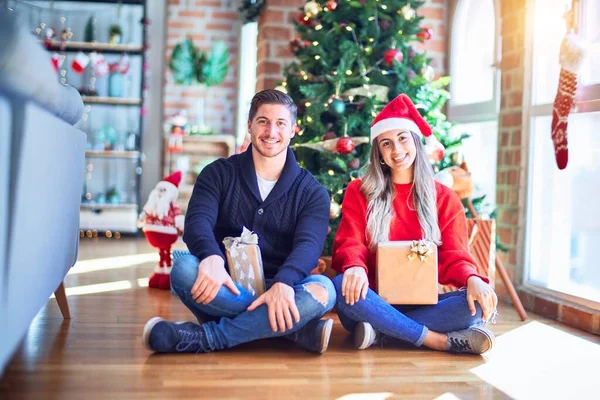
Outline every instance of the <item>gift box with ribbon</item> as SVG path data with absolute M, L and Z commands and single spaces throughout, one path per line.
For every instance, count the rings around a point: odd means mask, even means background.
M 258 235 L 244 227 L 240 237 L 226 237 L 223 241 L 226 251 L 226 255 L 229 272 L 233 280 L 253 295 L 258 296 L 262 295 L 265 291 L 265 283 L 262 259 L 260 249 L 258 245 Z
M 378 294 L 388 303 L 396 305 L 424 305 L 437 304 L 438 298 L 438 266 L 437 247 L 434 243 L 424 240 L 415 240 L 413 241 L 394 241 L 378 243 L 377 252 L 377 282 Z

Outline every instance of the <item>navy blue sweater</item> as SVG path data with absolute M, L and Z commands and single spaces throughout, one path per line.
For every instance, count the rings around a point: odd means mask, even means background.
M 222 240 L 228 236 L 236 237 L 241 235 L 243 226 L 258 234 L 260 250 L 262 254 L 265 277 L 292 286 L 308 276 L 317 264 L 323 248 L 328 229 L 330 204 L 329 196 L 325 188 L 306 170 L 299 167 L 291 149 L 287 148 L 287 158 L 282 174 L 265 201 L 261 199 L 250 146 L 244 153 L 216 161 L 205 167 L 197 178 L 186 215 L 183 239 L 191 253 L 201 260 L 212 255 L 224 256 L 225 252 Z

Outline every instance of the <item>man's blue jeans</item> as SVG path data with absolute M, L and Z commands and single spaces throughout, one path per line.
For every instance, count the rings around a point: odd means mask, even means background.
M 250 312 L 246 310 L 256 298 L 240 285 L 236 285 L 240 291 L 240 295 L 236 295 L 223 285 L 216 296 L 208 305 L 198 303 L 192 298 L 191 289 L 198 276 L 199 259 L 189 253 L 175 259 L 171 273 L 171 284 L 172 290 L 191 311 L 197 318 L 206 334 L 208 343 L 211 350 L 219 350 L 225 348 L 230 348 L 243 343 L 261 339 L 284 336 L 293 341 L 302 341 L 297 332 L 310 321 L 321 318 L 332 309 L 335 304 L 336 295 L 332 282 L 328 277 L 321 275 L 313 275 L 306 278 L 294 286 L 296 303 L 300 316 L 300 323 L 294 323 L 293 328 L 284 332 L 273 332 L 269 322 L 267 305 L 262 305 Z M 318 284 L 326 289 L 328 299 L 324 302 L 320 301 L 310 292 L 306 285 Z M 274 282 L 267 282 L 268 288 Z
M 475 301 L 476 311 L 474 317 L 470 313 L 466 296 L 466 290 L 440 294 L 437 305 L 421 306 L 394 306 L 387 303 L 370 288 L 365 300 L 361 299 L 352 306 L 347 304 L 341 290 L 343 275 L 338 275 L 333 281 L 337 294 L 336 310 L 342 324 L 347 331 L 353 332 L 357 322 L 369 322 L 375 330 L 386 336 L 393 337 L 413 344 L 417 346 L 421 346 L 429 330 L 441 333 L 446 333 L 460 330 L 484 324 L 482 309 Z

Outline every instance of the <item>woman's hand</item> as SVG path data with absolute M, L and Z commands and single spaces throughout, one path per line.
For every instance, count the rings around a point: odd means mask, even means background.
M 474 302 L 477 301 L 482 309 L 484 322 L 488 321 L 492 314 L 496 309 L 498 300 L 496 294 L 489 284 L 485 282 L 480 278 L 476 276 L 470 276 L 467 281 L 467 299 L 471 315 L 475 316 L 476 310 Z
M 365 300 L 369 287 L 367 275 L 365 269 L 361 267 L 351 267 L 346 270 L 343 275 L 342 286 L 342 294 L 344 297 L 347 304 L 353 305 L 361 299 Z

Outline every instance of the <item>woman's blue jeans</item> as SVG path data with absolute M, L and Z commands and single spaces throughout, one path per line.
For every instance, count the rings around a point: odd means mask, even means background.
M 369 289 L 365 300 L 361 299 L 352 306 L 347 304 L 341 290 L 343 275 L 338 275 L 333 281 L 337 294 L 336 309 L 342 324 L 347 331 L 353 332 L 357 322 L 369 322 L 375 330 L 386 336 L 393 337 L 413 344 L 417 346 L 421 346 L 429 330 L 441 333 L 452 332 L 484 324 L 482 310 L 478 303 L 474 303 L 477 311 L 473 317 L 470 313 L 466 296 L 466 290 L 440 294 L 437 305 L 417 306 L 394 306 L 387 303 L 376 293 Z

